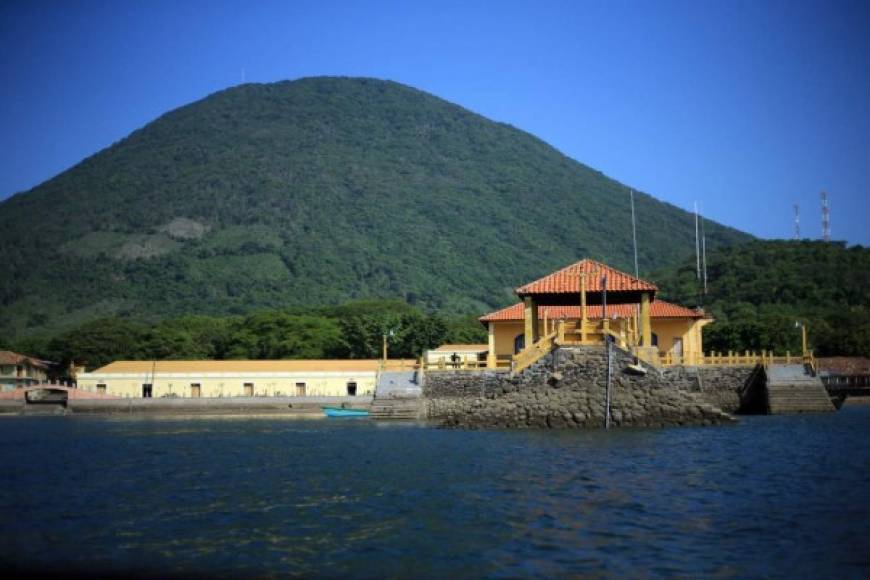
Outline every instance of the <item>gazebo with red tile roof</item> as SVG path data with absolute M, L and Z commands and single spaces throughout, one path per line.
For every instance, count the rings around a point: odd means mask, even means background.
M 591 259 L 584 259 L 517 288 L 516 293 L 522 302 L 485 315 L 478 319 L 489 327 L 489 366 L 497 366 L 496 357 L 508 357 L 508 349 L 516 355 L 537 344 L 542 334 L 558 344 L 594 344 L 604 340 L 605 335 L 619 337 L 620 344 L 647 358 L 657 355 L 658 345 L 653 340 L 653 320 L 656 325 L 657 338 L 664 338 L 675 354 L 682 354 L 684 341 L 688 351 L 700 352 L 702 347 L 701 328 L 710 321 L 703 312 L 655 299 L 658 288 L 654 283 L 636 277 Z
M 533 297 L 538 305 L 580 304 L 581 294 L 585 291 L 588 304 L 601 304 L 605 286 L 608 294 L 608 303 L 616 304 L 639 303 L 642 294 L 646 293 L 652 298 L 659 288 L 654 284 L 590 259 L 584 259 L 516 289 L 516 293 L 520 298 Z
M 523 301 L 525 336 L 524 343 L 529 346 L 539 340 L 538 318 L 538 306 L 580 306 L 581 328 L 585 328 L 588 317 L 587 305 L 611 304 L 626 305 L 637 305 L 640 347 L 652 347 L 650 324 L 650 305 L 658 289 L 656 285 L 591 259 L 584 259 L 517 288 L 516 293 Z

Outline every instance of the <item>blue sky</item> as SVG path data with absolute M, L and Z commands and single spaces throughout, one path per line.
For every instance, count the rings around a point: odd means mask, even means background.
M 585 2 L 368 2 L 296 1 L 260 2 L 6 1 L 0 4 L 0 199 L 34 186 L 118 140 L 167 111 L 242 81 L 267 82 L 317 75 L 369 76 L 403 82 L 539 136 L 566 154 L 640 190 L 689 210 L 696 199 L 710 218 L 766 238 L 787 238 L 793 235 L 793 204 L 800 204 L 803 237 L 821 237 L 819 191 L 830 193 L 832 238 L 870 246 L 868 187 L 870 180 L 870 2 L 689 1 Z

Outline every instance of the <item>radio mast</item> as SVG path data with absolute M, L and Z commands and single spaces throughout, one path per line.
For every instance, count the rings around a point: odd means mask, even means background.
M 634 269 L 635 277 L 638 278 L 639 276 L 636 231 L 635 205 L 634 204 L 634 193 L 632 188 L 630 191 L 631 208 L 632 226 L 633 247 L 634 251 Z
M 822 216 L 822 237 L 823 241 L 828 242 L 830 241 L 830 221 L 828 199 L 826 192 L 822 191 L 820 195 L 821 196 Z
M 698 206 L 697 202 L 694 202 L 695 223 L 696 261 L 696 276 L 699 283 L 701 279 L 701 265 L 700 250 L 699 231 L 698 210 Z
M 794 240 L 800 240 L 800 227 L 799 208 L 799 204 L 794 204 Z

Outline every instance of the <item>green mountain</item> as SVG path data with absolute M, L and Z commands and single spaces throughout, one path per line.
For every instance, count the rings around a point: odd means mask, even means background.
M 774 349 L 783 354 L 787 349 L 796 354 L 801 350 L 799 322 L 807 326 L 810 345 L 818 356 L 843 355 L 870 356 L 870 249 L 838 242 L 772 240 L 755 241 L 736 247 L 721 247 L 708 255 L 708 294 L 699 296 L 695 260 L 684 262 L 681 266 L 664 270 L 655 275 L 661 297 L 692 305 L 703 303 L 706 309 L 717 321 L 704 329 L 705 349 L 717 351 Z
M 225 90 L 169 113 L 45 183 L 0 203 L 0 252 L 5 272 L 0 283 L 0 331 L 10 338 L 69 327 L 106 315 L 152 320 L 184 314 L 243 314 L 255 309 L 336 304 L 353 299 L 398 298 L 429 311 L 475 312 L 507 303 L 515 286 L 586 255 L 625 269 L 633 264 L 627 187 L 567 157 L 535 137 L 505 124 L 493 122 L 449 102 L 397 83 L 369 79 L 311 78 L 272 84 L 248 84 Z M 640 261 L 647 269 L 676 263 L 693 249 L 692 215 L 642 193 L 636 196 Z M 748 240 L 746 234 L 710 222 L 707 229 L 710 249 Z

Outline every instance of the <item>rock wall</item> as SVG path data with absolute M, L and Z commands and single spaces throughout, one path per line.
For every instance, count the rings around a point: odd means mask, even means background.
M 605 404 L 606 358 L 602 347 L 558 348 L 516 377 L 494 372 L 433 371 L 426 374 L 423 390 L 428 418 L 446 426 L 478 428 L 500 427 L 515 428 L 598 428 L 604 426 Z M 725 372 L 705 368 L 702 372 L 700 389 L 696 370 L 683 368 L 661 370 L 650 367 L 645 375 L 632 374 L 625 368 L 635 360 L 629 354 L 614 347 L 611 413 L 613 426 L 713 425 L 734 420 L 710 401 L 720 402 L 734 412 L 739 406 L 739 392 L 751 370 L 730 368 Z
M 660 371 L 661 376 L 666 382 L 691 392 L 699 393 L 704 400 L 727 413 L 738 413 L 742 408 L 744 403 L 741 399 L 741 394 L 749 381 L 764 380 L 760 375 L 754 374 L 756 367 L 703 366 L 705 367 L 669 367 Z

